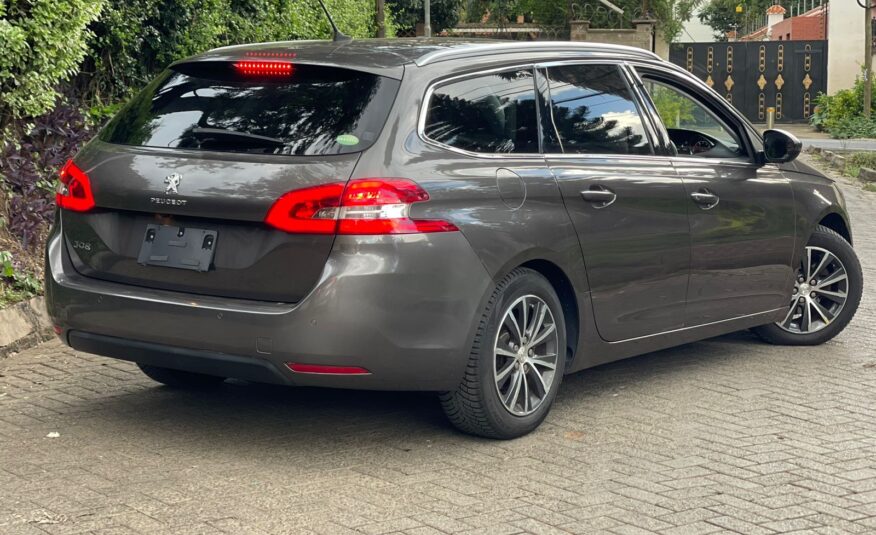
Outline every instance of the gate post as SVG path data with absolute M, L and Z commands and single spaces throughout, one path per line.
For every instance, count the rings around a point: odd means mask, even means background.
M 632 21 L 638 35 L 636 41 L 642 43 L 641 47 L 653 52 L 656 50 L 654 44 L 656 20 L 648 18 L 640 18 Z
M 586 41 L 589 30 L 590 22 L 589 20 L 572 20 L 570 23 L 570 41 Z

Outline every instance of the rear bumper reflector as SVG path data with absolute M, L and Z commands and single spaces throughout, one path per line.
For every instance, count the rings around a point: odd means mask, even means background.
M 296 373 L 307 374 L 344 375 L 370 375 L 371 372 L 364 368 L 352 366 L 343 366 L 323 365 L 294 363 L 286 363 L 287 367 L 292 371 Z

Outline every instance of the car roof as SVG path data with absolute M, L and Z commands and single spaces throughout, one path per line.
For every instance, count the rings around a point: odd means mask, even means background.
M 399 38 L 395 39 L 357 39 L 350 41 L 336 42 L 327 40 L 311 41 L 284 41 L 228 46 L 215 49 L 179 62 L 214 61 L 232 61 L 246 59 L 292 59 L 302 62 L 350 67 L 378 74 L 390 75 L 395 71 L 399 75 L 405 65 L 414 64 L 421 66 L 447 61 L 503 54 L 519 54 L 580 53 L 588 55 L 606 55 L 654 60 L 660 57 L 647 50 L 625 46 L 586 42 L 534 41 L 530 42 L 482 39 L 435 38 Z

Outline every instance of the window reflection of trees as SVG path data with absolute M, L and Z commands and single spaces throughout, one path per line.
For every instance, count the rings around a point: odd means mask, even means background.
M 550 83 L 552 120 L 554 128 L 559 136 L 560 147 L 553 148 L 569 153 L 600 153 L 651 154 L 651 148 L 646 138 L 642 122 L 628 88 L 615 66 L 582 65 L 552 68 L 548 72 Z
M 133 100 L 115 124 L 109 124 L 107 141 L 138 145 L 154 145 L 158 138 L 167 139 L 167 132 L 158 135 L 162 129 L 174 129 L 169 146 L 209 150 L 230 150 L 297 155 L 327 154 L 354 151 L 362 148 L 342 146 L 335 141 L 340 134 L 352 134 L 367 142 L 374 138 L 385 120 L 398 83 L 367 74 L 351 76 L 340 79 L 301 79 L 291 83 L 262 82 L 214 81 L 173 73 L 161 87 L 149 88 Z M 203 137 L 192 134 L 195 128 L 211 128 L 281 139 L 287 143 L 280 147 L 260 144 L 228 136 Z M 187 120 L 181 125 L 184 112 L 198 112 L 196 121 Z
M 450 146 L 481 153 L 538 153 L 537 114 L 532 75 L 530 71 L 515 71 L 467 79 L 438 88 L 434 93 L 430 104 L 425 132 L 427 137 Z

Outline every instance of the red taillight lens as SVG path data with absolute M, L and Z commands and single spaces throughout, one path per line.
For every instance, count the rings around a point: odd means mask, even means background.
M 70 160 L 64 166 L 61 170 L 59 176 L 60 182 L 56 191 L 56 202 L 59 207 L 69 210 L 82 212 L 90 210 L 94 208 L 95 204 L 90 181 L 86 174 Z
M 265 222 L 274 227 L 288 232 L 301 233 L 364 235 L 428 233 L 458 231 L 457 227 L 451 223 L 440 220 L 423 220 L 409 218 L 412 203 L 429 201 L 429 194 L 418 185 L 407 179 L 388 179 L 354 179 L 345 186 L 337 183 L 291 191 L 283 195 L 269 210 Z
M 250 76 L 288 76 L 292 74 L 293 70 L 293 63 L 282 61 L 256 61 L 242 61 L 234 63 L 234 67 L 239 73 Z
M 335 234 L 337 226 L 337 215 L 345 185 L 341 183 L 333 183 L 319 186 L 290 191 L 279 198 L 270 209 L 265 219 L 266 224 L 290 233 L 323 234 Z
M 358 179 L 350 182 L 344 192 L 342 205 L 347 207 L 404 204 L 428 201 L 429 197 L 428 193 L 415 183 L 406 179 Z

